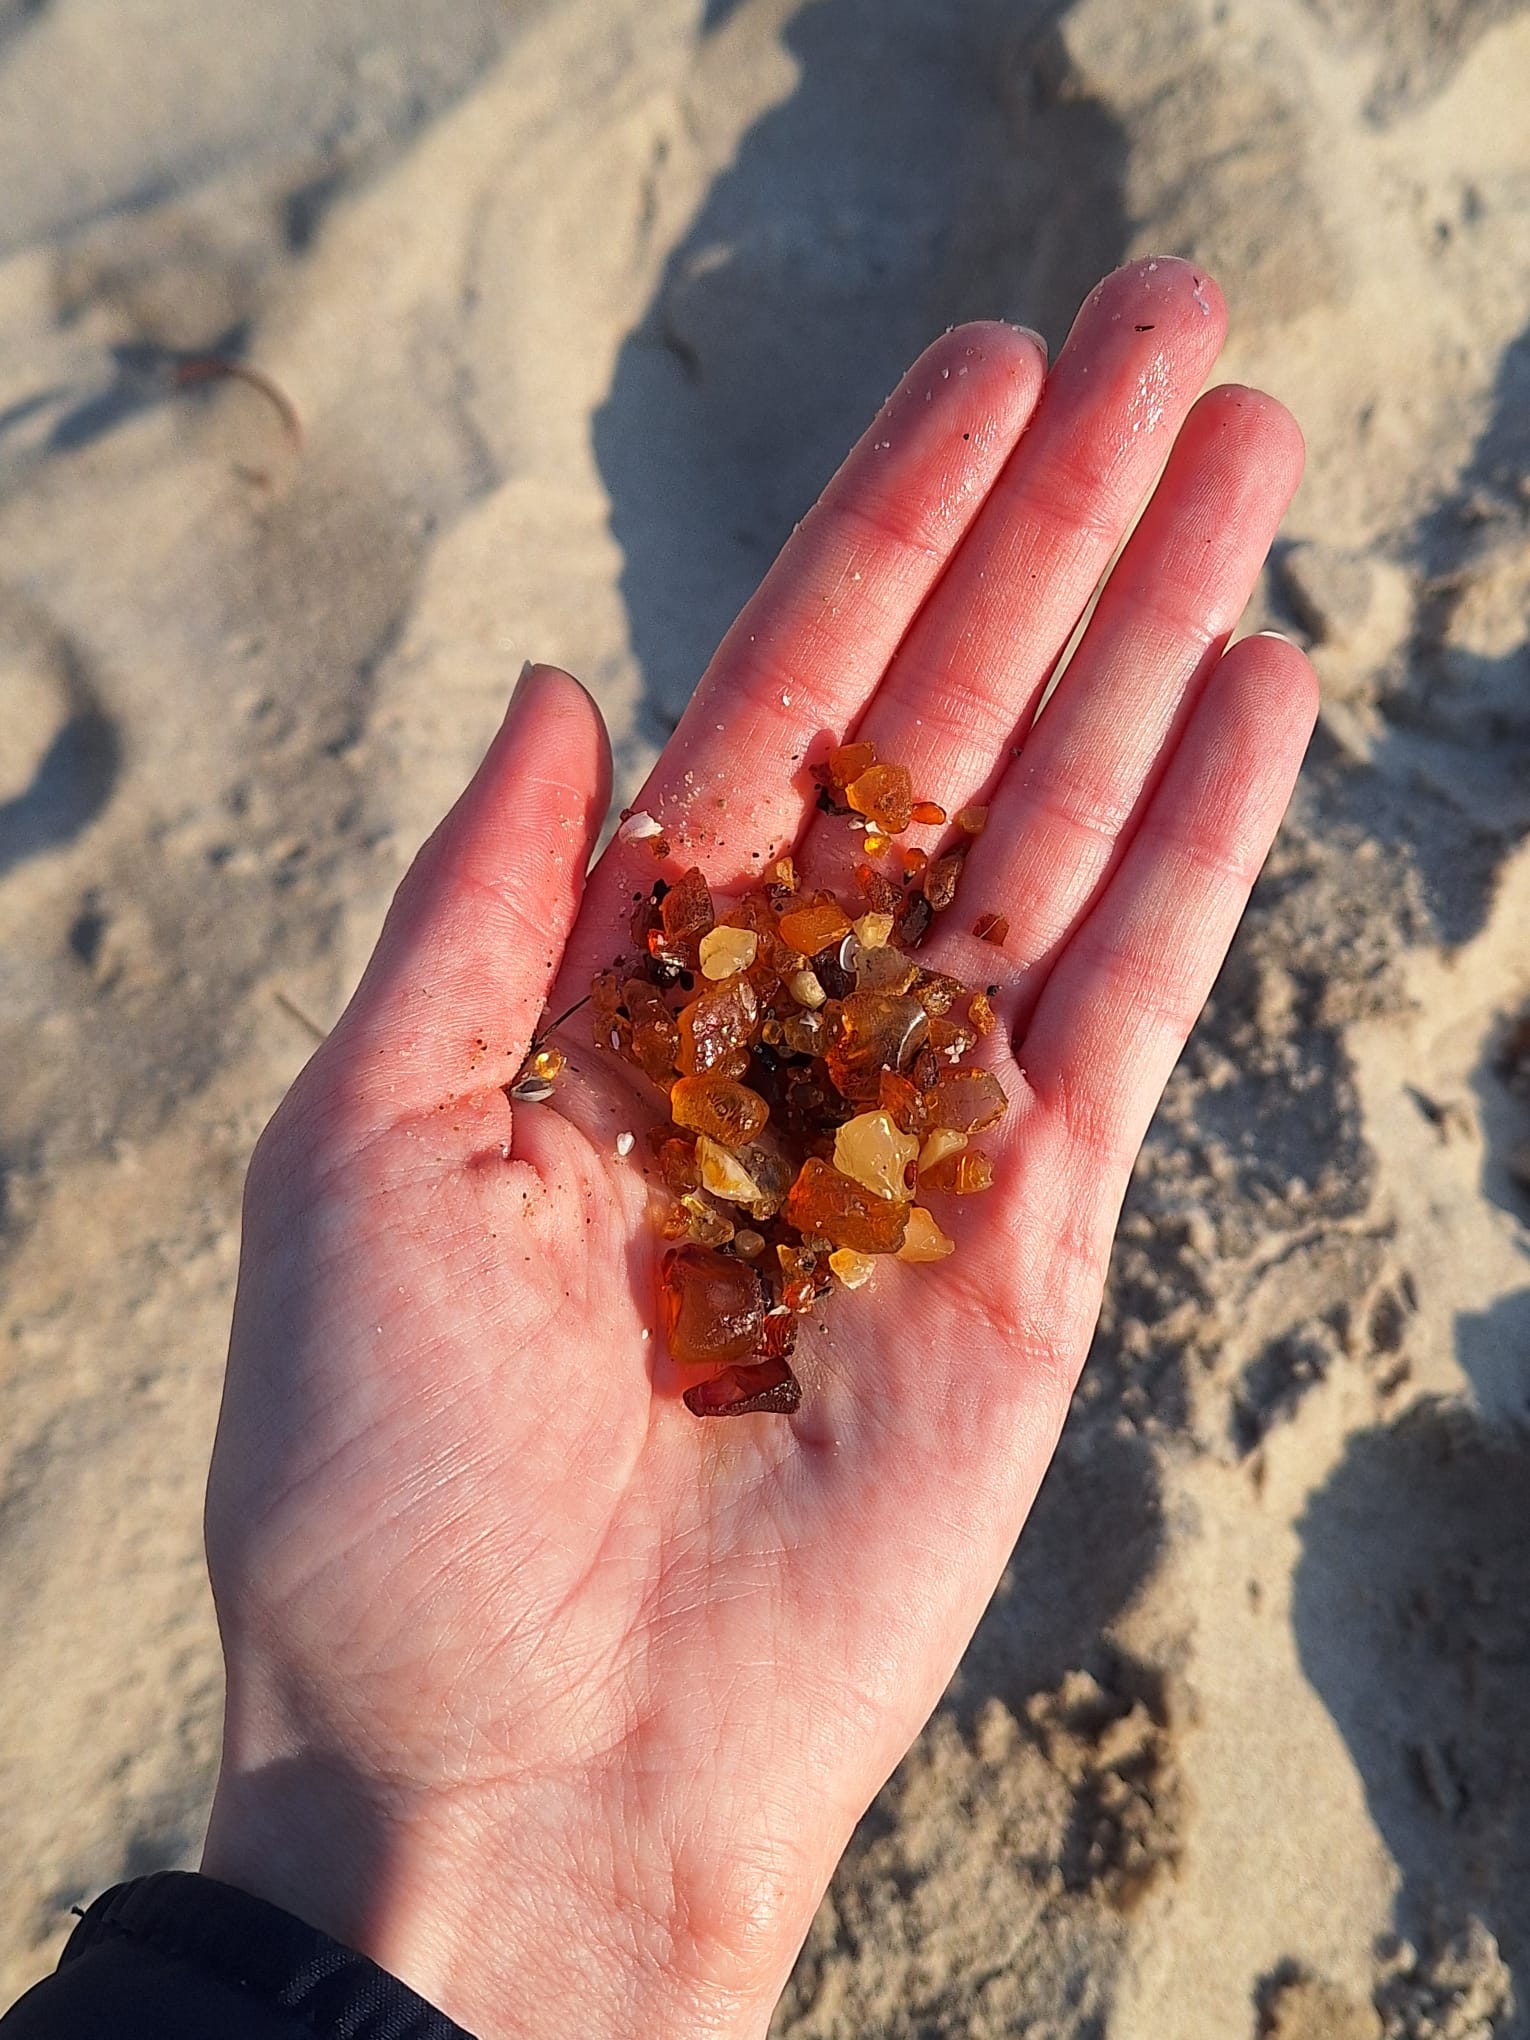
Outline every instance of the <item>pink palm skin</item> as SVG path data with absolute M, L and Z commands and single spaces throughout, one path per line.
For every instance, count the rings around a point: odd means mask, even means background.
M 208 1553 L 229 1668 L 225 1755 L 203 1866 L 362 1948 L 482 2036 L 761 2034 L 849 1832 L 935 1705 L 1000 1574 L 1048 1463 L 1092 1332 L 1125 1180 L 1165 1080 L 1206 995 L 1282 814 L 1316 713 L 1315 680 L 1299 651 L 1273 636 L 1225 647 L 1301 469 L 1301 438 L 1281 406 L 1251 390 L 1200 390 L 1224 330 L 1220 297 L 1203 273 L 1169 259 L 1117 271 L 1087 301 L 1053 370 L 1018 328 L 977 324 L 943 336 L 907 374 L 727 636 L 639 801 L 719 889 L 746 884 L 757 854 L 793 844 L 809 875 L 842 873 L 844 827 L 810 814 L 800 761 L 821 733 L 869 735 L 947 809 L 986 800 L 991 818 L 930 957 L 999 990 L 988 1058 L 1011 1101 L 993 1136 L 996 1187 L 941 1211 L 958 1251 L 938 1266 L 892 1267 L 812 1320 L 800 1346 L 801 1413 L 697 1422 L 657 1324 L 654 1201 L 642 1137 L 664 1104 L 569 1023 L 570 1066 L 548 1104 L 506 1101 L 540 1014 L 572 1002 L 623 944 L 626 906 L 656 870 L 645 846 L 617 842 L 584 878 L 610 785 L 599 712 L 568 675 L 531 669 L 475 779 L 410 871 L 353 1003 L 286 1099 L 252 1160 L 228 1379 L 208 1495 Z M 1092 591 L 1149 490 L 1153 492 L 1044 714 L 1035 712 Z M 980 907 L 1009 916 L 1002 950 L 969 934 Z

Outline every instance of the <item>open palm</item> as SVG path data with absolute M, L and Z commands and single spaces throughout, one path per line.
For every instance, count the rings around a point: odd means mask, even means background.
M 280 1110 L 253 1163 L 228 1386 L 209 1495 L 209 1552 L 230 1669 L 226 1754 L 205 1864 L 365 1949 L 482 2034 L 760 2033 L 851 1827 L 934 1705 L 992 1589 L 1043 1474 L 1091 1334 L 1126 1174 L 1282 814 L 1315 710 L 1307 662 L 1273 637 L 1224 649 L 1301 468 L 1297 429 L 1268 397 L 1224 387 L 1191 406 L 1223 333 L 1215 286 L 1168 259 L 1119 271 L 1091 296 L 1050 376 L 1031 336 L 998 324 L 953 330 L 910 370 L 727 636 L 639 801 L 720 892 L 744 886 L 770 851 L 792 846 L 810 884 L 839 878 L 844 825 L 810 814 L 800 761 L 822 735 L 870 737 L 944 807 L 989 803 L 956 910 L 937 923 L 922 958 L 998 990 L 990 1058 L 1011 1106 L 992 1136 L 995 1188 L 941 1210 L 958 1251 L 939 1265 L 883 1265 L 871 1287 L 804 1322 L 799 1414 L 697 1422 L 656 1325 L 656 1237 L 643 1134 L 664 1104 L 569 1024 L 570 1067 L 549 1103 L 506 1100 L 543 1007 L 571 1003 L 622 946 L 631 899 L 655 874 L 647 846 L 617 841 L 584 878 L 609 783 L 603 730 L 585 694 L 551 667 L 529 673 L 479 774 L 407 878 L 357 997 Z M 1167 466 L 1043 715 L 1036 709 L 1101 575 L 1167 457 Z M 1008 916 L 1002 949 L 966 932 L 983 907 Z

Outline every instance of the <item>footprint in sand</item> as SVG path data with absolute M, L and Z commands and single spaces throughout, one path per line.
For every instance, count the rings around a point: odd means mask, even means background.
M 0 698 L 7 706 L 0 724 L 0 878 L 27 859 L 74 840 L 101 811 L 111 795 L 120 767 L 121 745 L 117 727 L 100 703 L 83 658 L 65 638 L 28 607 L 0 589 Z

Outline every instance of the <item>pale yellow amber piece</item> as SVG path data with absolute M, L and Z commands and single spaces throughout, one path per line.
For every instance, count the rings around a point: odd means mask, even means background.
M 762 1198 L 762 1187 L 735 1154 L 703 1133 L 697 1137 L 696 1151 L 702 1187 L 713 1194 L 731 1202 L 753 1205 Z
M 787 986 L 796 1004 L 807 1009 L 817 1009 L 825 1004 L 827 996 L 817 975 L 810 969 L 805 968 L 791 973 L 787 979 Z
M 842 1286 L 851 1290 L 859 1289 L 869 1281 L 876 1269 L 876 1257 L 848 1248 L 838 1248 L 829 1255 L 828 1264 Z
M 955 1242 L 943 1232 L 929 1211 L 916 1205 L 911 1208 L 904 1244 L 898 1251 L 897 1258 L 907 1262 L 933 1262 L 949 1256 L 955 1249 Z
M 927 1136 L 919 1153 L 918 1171 L 920 1175 L 948 1156 L 960 1152 L 968 1145 L 968 1134 L 956 1130 L 942 1127 L 935 1129 Z
M 919 1142 L 902 1132 L 888 1113 L 880 1110 L 859 1114 L 837 1128 L 833 1161 L 838 1172 L 877 1194 L 896 1202 L 907 1198 L 906 1169 L 919 1153 Z
M 862 951 L 872 951 L 884 947 L 890 939 L 895 923 L 895 918 L 892 914 L 872 911 L 863 915 L 853 923 L 854 934 Z
M 703 976 L 712 981 L 723 980 L 749 968 L 755 961 L 759 943 L 759 936 L 753 929 L 718 926 L 702 936 L 699 945 L 700 968 Z

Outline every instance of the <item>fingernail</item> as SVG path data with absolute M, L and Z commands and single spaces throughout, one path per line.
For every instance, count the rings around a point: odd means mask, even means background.
M 1274 639 L 1297 648 L 1294 640 L 1284 632 L 1271 628 L 1266 628 L 1253 634 L 1258 637 Z
M 1039 331 L 1026 325 L 1015 323 L 1015 330 L 1032 339 L 1036 345 L 1044 362 L 1049 361 L 1048 343 L 1043 335 Z
M 529 659 L 523 662 L 516 684 L 517 688 L 523 684 L 528 676 L 534 669 L 534 663 Z

